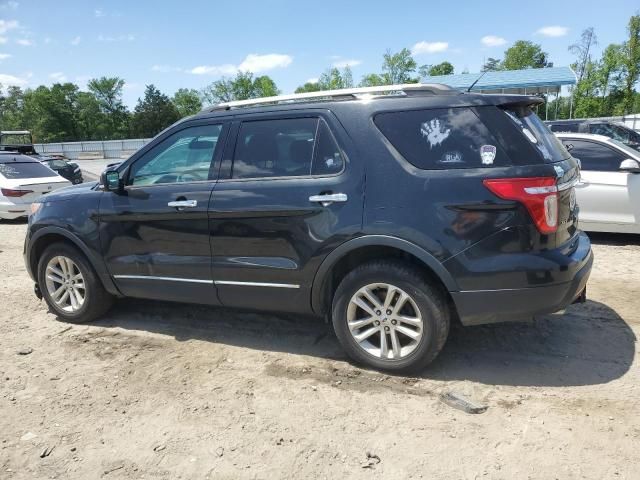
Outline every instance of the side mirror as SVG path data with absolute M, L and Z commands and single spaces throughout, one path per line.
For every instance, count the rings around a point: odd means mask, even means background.
M 637 160 L 631 159 L 626 159 L 621 162 L 619 169 L 621 171 L 631 173 L 640 173 L 640 164 Z
M 570 143 L 568 143 L 564 145 L 567 151 L 570 152 L 574 147 L 574 145 Z
M 107 170 L 102 173 L 101 178 L 101 183 L 106 191 L 110 191 L 119 193 L 122 189 L 122 184 L 119 173 L 114 170 Z

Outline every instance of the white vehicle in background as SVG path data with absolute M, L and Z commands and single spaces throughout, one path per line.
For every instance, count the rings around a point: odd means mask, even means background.
M 556 135 L 569 150 L 572 156 L 581 161 L 581 180 L 576 186 L 576 197 L 579 207 L 579 220 L 580 228 L 586 231 L 599 232 L 633 233 L 640 234 L 640 152 L 633 149 L 614 139 L 600 135 L 573 133 L 557 133 Z
M 12 219 L 29 216 L 30 210 L 30 204 L 41 196 L 63 187 L 70 186 L 71 183 L 37 160 L 30 157 L 13 152 L 0 152 L 0 219 Z

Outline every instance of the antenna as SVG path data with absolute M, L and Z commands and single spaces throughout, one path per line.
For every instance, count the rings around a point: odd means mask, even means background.
M 483 71 L 480 76 L 471 84 L 467 90 L 467 93 L 469 93 L 472 89 L 478 82 L 488 71 L 488 70 Z

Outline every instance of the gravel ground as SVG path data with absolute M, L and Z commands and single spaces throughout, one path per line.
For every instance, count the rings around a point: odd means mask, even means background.
M 594 237 L 596 260 L 588 290 L 589 302 L 570 307 L 565 314 L 544 317 L 531 323 L 454 328 L 440 358 L 418 377 L 395 377 L 357 368 L 347 361 L 328 325 L 312 319 L 244 313 L 206 307 L 122 300 L 105 319 L 87 326 L 58 322 L 32 294 L 32 284 L 24 268 L 21 253 L 26 224 L 0 221 L 0 443 L 0 479 L 177 478 L 367 478 L 511 479 L 518 478 L 637 478 L 640 467 L 640 375 L 635 342 L 640 328 L 640 237 L 602 236 Z M 485 413 L 471 415 L 442 403 L 439 395 L 455 391 L 489 407 Z

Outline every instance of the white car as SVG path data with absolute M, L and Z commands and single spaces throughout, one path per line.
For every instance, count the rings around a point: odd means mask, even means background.
M 0 152 L 0 219 L 13 219 L 28 216 L 30 212 L 30 204 L 41 196 L 63 187 L 70 186 L 71 183 L 46 166 L 33 158 L 15 153 L 5 152 Z
M 600 135 L 572 133 L 557 133 L 556 135 L 569 150 L 572 156 L 581 161 L 581 180 L 576 186 L 576 197 L 579 207 L 579 220 L 580 228 L 586 231 L 628 233 L 640 234 L 640 153 L 614 139 Z

